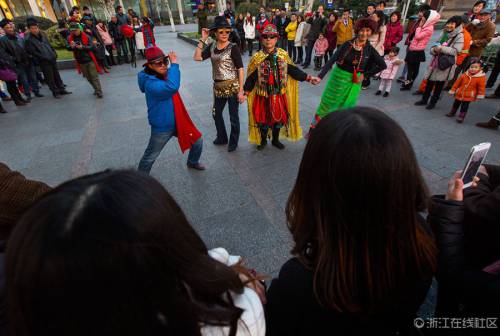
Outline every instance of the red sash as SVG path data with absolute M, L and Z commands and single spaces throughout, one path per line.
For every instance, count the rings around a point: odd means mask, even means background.
M 102 74 L 102 70 L 100 68 L 93 52 L 89 51 L 89 55 L 94 63 L 98 72 Z M 81 38 L 84 45 L 88 45 L 89 41 L 87 35 L 83 32 L 81 32 Z M 81 74 L 80 65 L 76 60 L 76 51 L 73 51 L 74 57 L 76 62 L 76 66 L 78 74 Z M 69 43 L 73 42 L 74 40 L 73 34 L 70 34 L 68 38 Z

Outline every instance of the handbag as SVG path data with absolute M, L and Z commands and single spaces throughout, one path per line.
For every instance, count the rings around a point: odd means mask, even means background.
M 17 80 L 17 76 L 16 72 L 9 68 L 5 67 L 4 68 L 0 68 L 0 80 L 7 82 Z
M 439 53 L 438 55 L 437 64 L 437 68 L 440 70 L 446 70 L 451 67 L 456 63 L 456 59 L 454 55 L 450 55 Z M 457 35 L 453 37 L 449 44 L 450 47 L 453 47 L 453 44 L 458 34 Z

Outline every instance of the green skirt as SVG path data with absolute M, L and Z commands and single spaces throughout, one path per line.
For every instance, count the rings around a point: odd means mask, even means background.
M 353 107 L 356 105 L 361 88 L 361 81 L 358 83 L 352 83 L 353 74 L 341 69 L 335 65 L 321 98 L 321 100 L 316 112 L 316 116 L 322 118 L 335 110 Z M 358 73 L 358 77 L 362 74 Z

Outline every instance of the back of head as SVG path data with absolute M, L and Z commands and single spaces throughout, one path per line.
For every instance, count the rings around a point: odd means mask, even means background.
M 154 178 L 131 171 L 109 171 L 80 178 L 63 184 L 49 193 L 27 211 L 16 227 L 9 242 L 6 261 L 9 327 L 13 335 L 122 335 L 126 334 L 149 335 L 168 334 L 199 335 L 199 323 L 218 321 L 223 325 L 232 325 L 239 317 L 242 311 L 221 299 L 229 289 L 241 293 L 242 287 L 237 274 L 231 269 L 211 259 L 203 242 L 189 224 L 180 208 L 164 188 Z
M 314 288 L 317 300 L 329 308 L 342 312 L 377 311 L 389 309 L 398 298 L 399 290 L 403 291 L 419 278 L 431 278 L 434 267 L 434 245 L 418 222 L 418 211 L 425 209 L 427 196 L 426 187 L 409 140 L 399 125 L 383 113 L 373 108 L 361 107 L 333 112 L 321 121 L 311 135 L 304 152 L 296 182 L 287 204 L 287 220 L 295 242 L 292 252 L 314 270 Z

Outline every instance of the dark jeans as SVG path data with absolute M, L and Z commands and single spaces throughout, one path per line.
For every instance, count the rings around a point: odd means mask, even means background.
M 22 86 L 23 88 L 24 94 L 27 98 L 31 97 L 29 80 L 28 79 L 28 74 L 25 67 L 20 66 L 15 69 L 18 79 L 17 77 L 18 84 Z
M 228 138 L 223 117 L 223 111 L 225 106 L 227 102 L 229 106 L 229 114 L 230 118 L 231 130 L 229 140 L 229 147 L 237 147 L 239 138 L 240 129 L 239 116 L 238 112 L 239 106 L 237 95 L 236 94 L 228 98 L 224 98 L 214 97 L 214 103 L 212 112 L 215 123 L 217 134 L 217 140 L 221 142 L 227 142 Z
M 253 39 L 246 39 L 248 51 L 249 52 L 249 56 L 252 56 L 253 48 Z
M 296 48 L 297 58 L 297 62 L 296 62 L 297 64 L 302 63 L 303 59 L 303 47 L 301 46 L 297 47 L 294 48 Z
M 149 142 L 144 154 L 139 163 L 138 170 L 147 173 L 149 173 L 155 161 L 160 154 L 163 148 L 174 135 L 175 131 L 157 132 L 151 131 L 151 134 Z M 187 163 L 195 165 L 198 164 L 202 152 L 203 142 L 201 136 L 198 141 L 194 143 L 189 151 Z
M 455 99 L 452 108 L 453 113 L 455 113 L 458 109 L 460 106 L 460 114 L 464 115 L 467 113 L 469 106 L 470 102 L 466 101 L 462 101 Z
M 429 99 L 431 97 L 431 103 L 436 104 L 444 87 L 445 83 L 445 81 L 436 81 L 428 80 L 426 86 L 422 99 L 423 101 L 427 102 Z M 432 94 L 432 98 L 431 96 L 431 92 Z
M 418 76 L 419 72 L 419 69 L 421 62 L 409 62 L 407 63 L 408 67 L 407 80 L 411 81 L 410 82 L 409 87 L 411 87 L 413 83 Z
M 494 66 L 490 75 L 487 82 L 486 86 L 489 87 L 493 87 L 497 79 L 498 75 L 500 71 L 500 48 L 499 51 L 497 53 Z
M 55 63 L 41 63 L 40 66 L 44 76 L 44 78 L 51 91 L 56 94 L 65 89 L 64 88 L 63 83 L 58 70 L 57 68 L 57 64 Z
M 311 62 L 312 52 L 313 52 L 315 40 L 313 40 L 309 39 L 307 43 L 306 50 L 306 57 L 304 62 L 304 66 L 309 66 Z
M 117 52 L 118 63 L 129 62 L 128 53 L 127 44 L 126 40 L 115 40 L 115 45 Z
M 291 59 L 295 62 L 297 54 L 296 53 L 296 49 L 294 45 L 294 40 L 289 40 L 287 41 L 288 45 L 288 53 Z
M 7 91 L 8 91 L 12 99 L 16 102 L 22 101 L 23 99 L 17 87 L 16 81 L 15 80 L 13 81 L 9 81 L 5 82 L 7 87 Z

